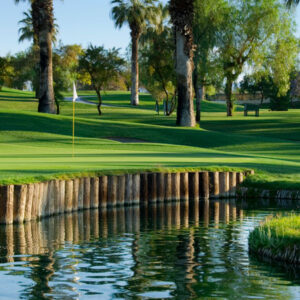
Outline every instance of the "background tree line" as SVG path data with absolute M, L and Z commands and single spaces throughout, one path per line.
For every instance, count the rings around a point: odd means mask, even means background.
M 39 112 L 59 113 L 59 102 L 63 99 L 62 92 L 70 89 L 74 81 L 83 86 L 93 88 L 98 96 L 98 111 L 101 116 L 102 91 L 112 87 L 119 88 L 123 87 L 131 91 L 131 105 L 139 105 L 139 87 L 145 87 L 157 102 L 164 102 L 164 111 L 167 116 L 177 109 L 177 124 L 181 126 L 194 126 L 196 122 L 200 122 L 201 104 L 208 92 L 223 91 L 226 95 L 227 115 L 232 117 L 234 110 L 234 86 L 241 82 L 241 91 L 248 93 L 261 93 L 262 98 L 271 98 L 274 103 L 289 103 L 291 74 L 297 74 L 297 57 L 299 50 L 299 42 L 295 36 L 295 26 L 292 13 L 278 0 L 183 0 L 170 0 L 166 6 L 156 0 L 112 0 L 112 17 L 117 28 L 128 24 L 131 33 L 130 52 L 130 60 L 120 54 L 120 49 L 106 49 L 102 46 L 89 45 L 88 49 L 83 49 L 78 45 L 55 45 L 58 30 L 53 13 L 53 0 L 29 0 L 30 10 L 24 13 L 24 19 L 20 21 L 20 41 L 27 39 L 32 40 L 32 47 L 26 51 L 0 58 L 0 84 L 22 89 L 27 81 L 31 81 L 39 101 Z M 296 1 L 287 1 L 289 6 Z M 194 98 L 196 98 L 196 109 L 194 109 Z

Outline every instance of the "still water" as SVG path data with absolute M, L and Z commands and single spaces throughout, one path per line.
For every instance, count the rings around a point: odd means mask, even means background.
M 32 222 L 19 226 L 0 226 L 0 299 L 181 299 L 300 299 L 300 270 L 277 264 L 268 264 L 248 255 L 248 234 L 255 226 L 268 215 L 281 212 L 277 210 L 243 210 L 233 202 L 213 201 L 215 202 L 181 203 L 153 206 L 146 209 L 131 208 L 102 211 L 97 210 L 54 217 L 38 222 Z

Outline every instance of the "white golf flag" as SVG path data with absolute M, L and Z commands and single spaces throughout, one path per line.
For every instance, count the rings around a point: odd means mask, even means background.
M 77 100 L 78 96 L 77 94 L 75 82 L 73 82 L 73 102 L 75 102 Z

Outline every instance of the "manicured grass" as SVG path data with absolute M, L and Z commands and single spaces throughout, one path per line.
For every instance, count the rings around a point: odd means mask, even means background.
M 250 234 L 249 239 L 249 247 L 251 252 L 277 260 L 281 260 L 287 262 L 300 264 L 300 215 L 291 215 L 289 216 L 272 218 L 268 220 L 264 223 L 258 227 Z
M 203 102 L 203 110 L 201 128 L 180 128 L 175 126 L 175 115 L 168 117 L 156 114 L 153 108 L 153 101 L 149 95 L 142 95 L 141 107 L 133 108 L 129 105 L 129 93 L 111 92 L 104 97 L 104 104 L 115 104 L 115 107 L 103 107 L 103 115 L 99 117 L 95 106 L 76 103 L 76 137 L 75 158 L 72 157 L 72 104 L 66 102 L 62 104 L 60 116 L 40 114 L 36 113 L 37 103 L 32 94 L 8 89 L 4 89 L 0 94 L 0 183 L 31 181 L 38 178 L 50 178 L 59 174 L 88 172 L 158 168 L 194 168 L 217 169 L 227 168 L 242 169 L 255 169 L 258 173 L 247 180 L 247 185 L 271 188 L 300 189 L 300 110 L 292 110 L 288 112 L 270 112 L 266 110 L 261 110 L 261 117 L 245 117 L 239 110 L 233 118 L 227 118 L 225 105 L 207 102 Z M 111 140 L 110 137 L 122 137 L 140 139 L 140 143 L 122 143 Z

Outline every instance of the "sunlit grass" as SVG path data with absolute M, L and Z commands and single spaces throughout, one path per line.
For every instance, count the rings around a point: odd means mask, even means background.
M 72 157 L 72 104 L 68 102 L 62 103 L 61 110 L 62 114 L 58 116 L 37 113 L 37 102 L 34 98 L 33 93 L 17 91 L 4 88 L 0 95 L 0 183 L 30 180 L 42 176 L 49 178 L 58 174 L 67 174 L 81 172 L 94 172 L 114 170 L 123 170 L 159 168 L 255 169 L 258 175 L 252 177 L 245 183 L 248 185 L 273 189 L 300 189 L 300 110 L 292 110 L 288 112 L 271 112 L 263 110 L 260 117 L 244 117 L 242 112 L 237 112 L 233 118 L 226 118 L 226 106 L 204 101 L 201 128 L 181 128 L 175 126 L 175 114 L 170 117 L 156 114 L 152 107 L 153 101 L 149 95 L 142 95 L 143 106 L 135 108 L 130 107 L 129 102 L 130 98 L 127 92 L 109 92 L 104 98 L 104 104 L 119 103 L 121 107 L 103 107 L 103 115 L 99 118 L 96 107 L 83 104 L 76 104 L 76 137 L 75 158 Z M 133 138 L 141 141 L 135 144 L 117 142 L 110 139 L 116 137 Z
M 295 263 L 300 263 L 300 215 L 291 215 L 289 216 L 272 218 L 267 220 L 253 231 L 250 235 L 249 240 L 249 246 L 251 251 L 255 253 L 267 256 L 275 259 Z

